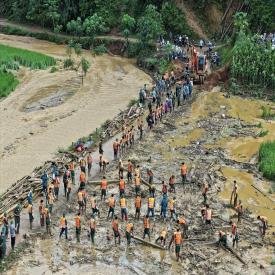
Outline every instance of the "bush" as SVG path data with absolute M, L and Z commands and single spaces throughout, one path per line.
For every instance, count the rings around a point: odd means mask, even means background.
M 262 113 L 261 117 L 265 119 L 270 119 L 274 117 L 275 117 L 275 113 L 272 112 L 271 108 L 266 106 L 262 106 L 261 109 L 262 109 Z
M 0 71 L 0 98 L 8 96 L 12 91 L 14 91 L 19 82 L 14 76 L 13 74 L 8 72 Z
M 70 58 L 68 58 L 64 60 L 64 66 L 65 70 L 67 68 L 72 68 L 74 65 L 74 61 Z
M 95 55 L 103 55 L 103 54 L 108 52 L 108 51 L 104 44 L 100 44 L 102 45 L 99 45 L 93 48 L 92 50 L 92 54 Z
M 263 174 L 263 176 L 270 180 L 275 180 L 275 141 L 271 141 L 273 142 L 266 142 L 261 144 L 259 151 L 259 169 Z
M 50 71 L 50 73 L 54 73 L 58 71 L 57 67 L 53 66 Z

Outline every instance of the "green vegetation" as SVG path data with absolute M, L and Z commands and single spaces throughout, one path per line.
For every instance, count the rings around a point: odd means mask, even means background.
M 275 113 L 273 112 L 272 111 L 270 107 L 266 106 L 262 106 L 261 109 L 262 109 L 262 113 L 261 117 L 265 119 L 271 119 L 275 117 Z
M 8 96 L 12 91 L 14 91 L 19 82 L 14 76 L 13 74 L 8 72 L 0 71 L 0 98 Z
M 58 71 L 58 68 L 54 66 L 53 66 L 50 71 L 50 73 L 54 73 Z
M 266 142 L 261 144 L 259 152 L 259 168 L 260 170 L 263 174 L 263 176 L 270 180 L 275 180 L 275 141 L 271 141 L 273 142 Z
M 103 55 L 103 54 L 108 52 L 108 51 L 104 44 L 100 44 L 102 45 L 99 45 L 93 48 L 92 50 L 92 54 L 95 55 Z
M 258 137 L 262 137 L 266 136 L 269 132 L 268 130 L 261 130 L 259 134 L 258 133 Z
M 31 68 L 32 69 L 45 69 L 50 66 L 52 66 L 56 64 L 56 62 L 54 58 L 43 54 L 30 51 L 11 47 L 10 46 L 0 45 L 0 66 L 4 67 L 7 69 L 13 69 L 11 70 L 19 69 L 19 65 L 20 65 Z

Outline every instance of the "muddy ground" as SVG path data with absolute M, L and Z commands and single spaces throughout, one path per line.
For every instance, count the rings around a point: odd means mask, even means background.
M 121 244 L 115 246 L 111 229 L 111 221 L 106 220 L 107 212 L 107 201 L 98 203 L 102 213 L 101 218 L 97 220 L 96 245 L 92 246 L 87 236 L 87 216 L 83 218 L 81 243 L 77 245 L 74 233 L 74 216 L 77 210 L 76 194 L 67 206 L 62 199 L 55 205 L 53 219 L 53 238 L 44 235 L 44 229 L 39 228 L 37 219 L 33 237 L 29 238 L 30 246 L 6 274 L 110 274 L 114 272 L 123 272 L 127 274 L 270 274 L 275 271 L 271 263 L 274 258 L 274 230 L 270 228 L 264 242 L 260 237 L 255 217 L 260 214 L 268 217 L 270 224 L 275 224 L 275 195 L 267 192 L 272 188 L 272 183 L 265 180 L 259 173 L 257 167 L 257 150 L 260 142 L 274 138 L 275 128 L 274 122 L 268 122 L 260 119 L 260 107 L 267 102 L 244 99 L 237 97 L 225 98 L 221 92 L 215 92 L 201 93 L 190 102 L 179 108 L 174 113 L 166 115 L 161 124 L 157 125 L 152 132 L 147 132 L 145 139 L 139 142 L 122 157 L 126 164 L 128 158 L 141 165 L 143 177 L 146 178 L 146 168 L 152 168 L 157 188 L 156 216 L 153 222 L 152 241 L 156 238 L 163 227 L 167 227 L 169 234 L 168 240 L 177 225 L 169 220 L 164 221 L 159 218 L 160 211 L 161 187 L 159 183 L 162 179 L 167 182 L 170 175 L 176 174 L 176 182 L 180 181 L 179 175 L 180 163 L 186 161 L 189 169 L 188 178 L 189 184 L 183 187 L 179 183 L 176 187 L 177 209 L 178 215 L 184 215 L 189 223 L 189 239 L 201 239 L 191 241 L 185 240 L 182 247 L 182 259 L 180 263 L 176 262 L 173 248 L 165 251 L 147 247 L 135 241 L 128 248 L 124 237 Z M 212 244 L 216 239 L 218 230 L 230 232 L 229 219 L 236 221 L 236 214 L 228 205 L 233 180 L 237 180 L 245 210 L 244 220 L 238 224 L 240 243 L 237 252 L 247 264 L 245 266 L 232 254 Z M 213 230 L 202 223 L 200 211 L 203 202 L 201 185 L 206 180 L 210 185 L 208 201 L 215 214 Z M 134 194 L 132 186 L 126 186 L 126 195 L 129 217 L 134 223 L 134 235 L 142 236 L 143 226 L 142 221 L 134 221 Z M 59 225 L 59 217 L 65 209 L 69 223 L 69 241 L 58 241 Z M 106 175 L 108 179 L 118 179 L 116 163 L 111 163 Z M 148 193 L 147 187 L 142 185 L 143 203 L 142 214 L 146 214 Z M 261 138 L 257 137 L 259 121 L 264 129 L 270 129 L 269 134 Z M 108 195 L 114 193 L 118 201 L 118 188 L 116 183 L 108 186 Z M 99 191 L 99 186 L 89 185 L 88 189 L 89 195 Z M 121 232 L 125 232 L 125 222 L 120 222 Z M 254 190 L 252 183 L 262 191 Z M 120 210 L 117 205 L 116 212 L 119 216 Z M 231 245 L 231 239 L 229 234 L 229 245 Z M 87 214 L 92 211 L 88 207 Z M 24 215 L 26 224 L 28 217 Z M 112 237 L 108 242 L 107 236 Z M 36 233 L 40 236 L 34 237 Z
M 145 83 L 150 84 L 151 78 L 135 66 L 135 61 L 118 57 L 106 55 L 94 57 L 87 51 L 82 53 L 90 62 L 91 66 L 82 86 L 80 75 L 75 72 L 62 69 L 62 65 L 59 61 L 58 72 L 50 73 L 51 67 L 47 70 L 30 70 L 23 68 L 18 72 L 20 83 L 16 90 L 7 98 L 0 101 L 0 182 L 0 192 L 4 191 L 10 185 L 32 171 L 34 167 L 39 166 L 47 160 L 52 159 L 54 153 L 60 148 L 66 148 L 80 137 L 87 136 L 108 119 L 112 119 L 120 110 L 125 108 L 131 99 L 137 96 L 139 90 Z M 39 52 L 55 57 L 61 60 L 66 57 L 66 49 L 65 45 L 60 45 L 27 37 L 9 36 L 0 34 L 0 43 L 3 44 Z

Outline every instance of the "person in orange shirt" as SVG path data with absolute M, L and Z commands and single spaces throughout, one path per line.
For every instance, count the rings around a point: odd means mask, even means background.
M 111 196 L 108 201 L 109 207 L 108 215 L 107 218 L 109 218 L 110 213 L 111 215 L 112 220 L 114 216 L 115 202 L 114 194 L 111 194 Z
M 238 247 L 239 236 L 237 231 L 237 227 L 236 223 L 235 223 L 232 221 L 230 221 L 231 226 L 231 230 L 233 243 L 233 249 L 235 246 L 235 244 L 237 249 Z
M 115 243 L 116 245 L 116 240 L 118 237 L 119 241 L 119 245 L 120 243 L 120 238 L 121 240 L 119 229 L 118 222 L 118 218 L 116 215 L 112 223 L 112 226 L 114 234 Z
M 185 163 L 183 162 L 182 161 L 181 170 L 182 183 L 185 184 L 186 180 L 187 172 L 187 167 Z
M 128 220 L 127 211 L 126 204 L 126 200 L 124 196 L 122 195 L 120 199 L 121 213 L 121 218 L 123 221 L 124 217 L 126 222 Z
M 71 161 L 69 165 L 70 174 L 72 181 L 73 184 L 75 184 L 75 165 L 74 161 Z
M 135 206 L 136 210 L 135 215 L 135 219 L 138 219 L 139 221 L 141 209 L 141 198 L 140 194 L 137 194 L 135 200 Z
M 78 198 L 79 212 L 83 214 L 84 210 L 84 203 L 82 190 L 79 189 L 77 196 Z
M 170 192 L 173 193 L 171 192 L 175 193 L 175 177 L 173 174 L 169 179 L 169 185 L 170 187 L 169 192 Z
M 150 222 L 149 217 L 147 214 L 144 218 L 144 230 L 143 239 L 145 239 L 145 236 L 148 235 L 149 239 L 150 242 Z
M 90 237 L 93 244 L 94 244 L 95 231 L 96 227 L 96 223 L 93 215 L 91 215 L 91 218 L 89 222 L 90 233 Z
M 60 185 L 60 181 L 59 176 L 56 176 L 56 177 L 53 183 L 54 185 L 54 194 L 57 201 L 58 199 Z
M 60 228 L 61 230 L 59 235 L 59 239 L 61 239 L 61 237 L 63 234 L 64 232 L 65 234 L 65 238 L 68 239 L 67 232 L 67 221 L 65 215 L 65 213 L 63 213 L 63 215 L 60 219 Z
M 176 232 L 174 232 L 174 233 L 171 240 L 169 246 L 169 250 L 173 241 L 175 242 L 175 252 L 177 261 L 179 261 L 180 257 L 180 251 L 182 243 L 182 235 L 179 228 L 178 228 Z
M 81 221 L 80 214 L 79 212 L 75 218 L 74 217 L 75 221 L 76 235 L 77 242 L 80 242 L 81 224 Z
M 129 246 L 131 242 L 131 238 L 133 233 L 133 224 L 129 222 L 129 223 L 126 224 L 126 235 L 127 243 Z
M 130 159 L 128 160 L 127 173 L 127 182 L 129 183 L 131 182 L 132 184 L 132 177 L 133 169 L 133 165 Z
M 101 202 L 104 197 L 104 201 L 106 199 L 107 185 L 107 181 L 105 176 L 103 176 L 101 183 Z
M 177 220 L 178 225 L 181 227 L 183 235 L 185 238 L 188 238 L 187 232 L 188 230 L 188 226 L 186 221 L 183 217 L 179 217 Z
M 119 187 L 120 197 L 124 195 L 125 193 L 125 182 L 123 178 L 124 177 L 120 177 Z

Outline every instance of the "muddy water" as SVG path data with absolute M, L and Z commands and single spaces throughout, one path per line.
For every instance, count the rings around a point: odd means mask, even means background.
M 62 69 L 55 73 L 50 73 L 50 69 L 43 71 L 36 71 L 24 70 L 20 75 L 21 82 L 17 89 L 7 99 L 0 101 L 0 125 L 1 129 L 0 138 L 0 192 L 4 191 L 9 185 L 32 171 L 36 167 L 52 157 L 58 148 L 65 148 L 80 137 L 89 135 L 106 120 L 115 116 L 120 109 L 124 109 L 130 100 L 138 94 L 139 89 L 145 83 L 151 83 L 151 78 L 136 68 L 135 61 L 118 57 L 114 57 L 106 55 L 93 58 L 88 51 L 84 51 L 85 57 L 90 61 L 91 67 L 84 81 L 84 86 L 80 85 L 80 76 L 74 71 L 66 71 Z M 26 37 L 0 35 L 0 43 L 40 52 L 62 59 L 67 55 L 65 46 Z M 13 169 L 11 174 L 10 169 Z

